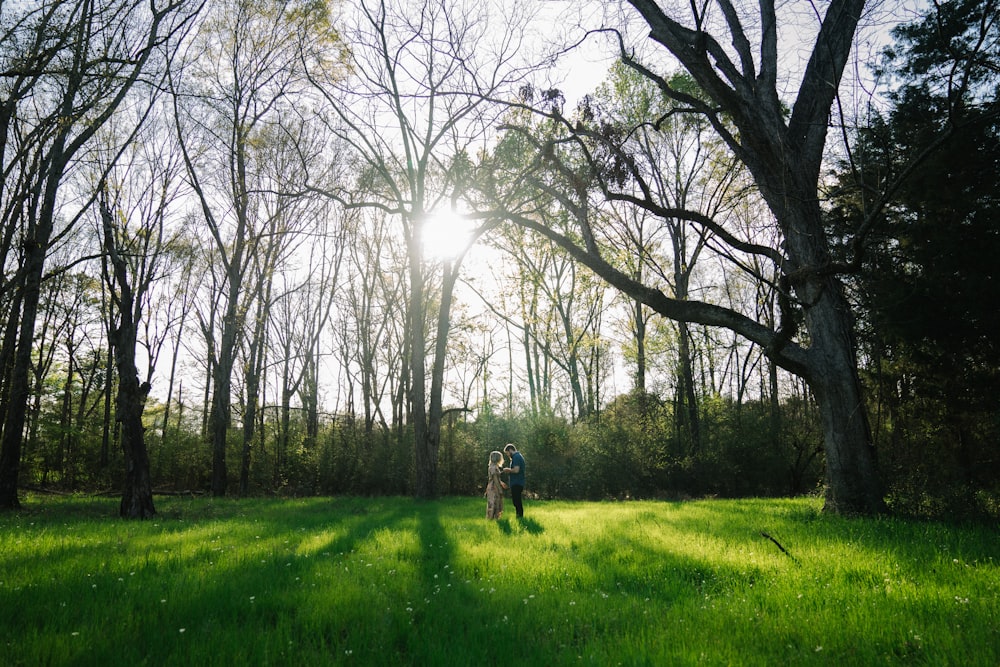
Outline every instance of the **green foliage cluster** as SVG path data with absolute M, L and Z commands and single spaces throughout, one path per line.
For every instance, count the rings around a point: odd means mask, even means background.
M 995 180 L 1000 166 L 1000 81 L 995 64 L 1000 55 L 995 29 L 1000 14 L 994 2 L 963 0 L 936 6 L 925 18 L 894 30 L 895 43 L 880 66 L 880 75 L 892 77 L 891 107 L 873 117 L 854 139 L 852 162 L 841 166 L 830 218 L 832 235 L 856 240 L 841 250 L 844 263 L 856 262 L 858 269 L 851 281 L 859 322 L 859 347 L 863 356 L 862 376 L 872 400 L 874 437 L 893 510 L 929 516 L 996 515 L 1000 486 L 1000 410 L 995 396 L 1000 382 L 1000 346 L 998 342 L 1000 283 L 996 259 L 1000 251 L 1000 197 Z M 877 192 L 891 193 L 880 201 Z
M 485 502 L 467 497 L 420 503 L 407 498 L 259 499 L 163 499 L 154 521 L 121 522 L 110 499 L 26 497 L 22 512 L 0 515 L 0 648 L 8 665 L 452 665 L 914 665 L 996 665 L 1000 660 L 1000 588 L 994 527 L 893 519 L 847 519 L 819 512 L 819 499 L 669 502 L 593 502 L 531 501 L 525 521 L 485 521 Z

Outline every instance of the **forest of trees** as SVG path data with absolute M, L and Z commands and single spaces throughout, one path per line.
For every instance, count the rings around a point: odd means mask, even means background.
M 827 511 L 869 515 L 888 511 L 934 517 L 1000 517 L 1000 363 L 997 258 L 1000 247 L 1000 10 L 994 0 L 955 0 L 908 9 L 858 0 L 828 0 L 803 13 L 793 5 L 659 2 L 465 3 L 442 0 L 219 0 L 48 0 L 0 4 L 0 509 L 18 509 L 23 491 L 119 493 L 124 518 L 154 516 L 154 494 L 481 494 L 489 451 L 516 442 L 530 464 L 528 491 L 546 499 L 823 494 Z M 574 82 L 587 68 L 602 71 L 579 93 Z

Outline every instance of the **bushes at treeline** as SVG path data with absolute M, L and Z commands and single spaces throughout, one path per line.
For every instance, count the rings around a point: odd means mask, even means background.
M 772 438 L 770 407 L 756 403 L 737 405 L 720 399 L 706 400 L 702 406 L 702 442 L 693 442 L 675 426 L 671 406 L 650 395 L 620 397 L 598 415 L 574 425 L 558 417 L 500 417 L 486 412 L 477 419 L 461 418 L 445 419 L 439 453 L 438 492 L 445 496 L 482 493 L 488 453 L 512 441 L 523 451 L 530 465 L 529 492 L 544 498 L 576 498 L 580 499 L 721 496 L 779 496 L 814 491 L 821 477 L 820 437 L 813 415 L 787 403 L 782 408 L 782 433 Z M 413 444 L 409 432 L 364 431 L 363 425 L 345 417 L 325 421 L 315 442 L 307 442 L 297 423 L 283 439 L 267 423 L 251 446 L 250 493 L 255 494 L 313 495 L 318 494 L 406 495 L 414 490 Z M 71 449 L 45 437 L 26 450 L 22 472 L 24 484 L 68 490 L 114 490 L 122 474 L 121 454 L 112 442 L 106 466 L 100 463 L 100 429 L 95 422 L 93 429 L 76 427 Z M 149 428 L 147 435 L 154 485 L 159 490 L 202 492 L 209 488 L 211 453 L 196 423 L 158 429 L 159 412 L 147 409 Z M 243 445 L 239 429 L 232 429 L 227 459 L 232 492 L 236 492 Z
M 528 492 L 540 498 L 593 499 L 784 496 L 821 491 L 823 474 L 822 437 L 814 407 L 809 401 L 796 397 L 775 405 L 753 401 L 740 404 L 717 397 L 701 400 L 699 442 L 678 427 L 671 404 L 647 394 L 621 396 L 598 414 L 575 425 L 557 417 L 500 417 L 487 412 L 476 418 L 445 419 L 439 454 L 438 490 L 441 495 L 473 495 L 483 493 L 488 452 L 513 441 L 523 451 L 529 466 Z M 965 422 L 945 418 L 939 407 L 924 399 L 920 404 L 894 406 L 889 419 L 885 407 L 873 406 L 874 436 L 890 506 L 899 512 L 928 516 L 997 516 L 1000 466 L 994 454 L 1000 427 L 1000 410 L 965 416 Z M 269 423 L 251 447 L 250 491 L 251 495 L 409 495 L 414 491 L 413 439 L 408 432 L 364 431 L 363 425 L 346 417 L 324 421 L 315 442 L 308 442 L 295 421 L 284 445 Z M 123 466 L 119 449 L 112 443 L 106 465 L 101 464 L 100 428 L 82 429 L 71 435 L 47 433 L 26 452 L 21 474 L 24 485 L 71 491 L 114 491 L 120 486 Z M 203 493 L 210 488 L 211 452 L 195 423 L 147 431 L 154 486 L 161 491 Z M 228 458 L 231 494 L 237 493 L 242 440 L 239 429 L 232 430 Z M 148 414 L 151 426 L 159 419 L 155 406 Z

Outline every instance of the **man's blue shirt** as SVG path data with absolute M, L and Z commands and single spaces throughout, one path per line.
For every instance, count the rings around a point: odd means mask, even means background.
M 510 473 L 509 482 L 512 485 L 516 485 L 525 486 L 525 462 L 523 457 L 520 452 L 515 451 L 511 457 L 510 468 L 519 468 L 519 472 L 516 473 L 512 472 Z

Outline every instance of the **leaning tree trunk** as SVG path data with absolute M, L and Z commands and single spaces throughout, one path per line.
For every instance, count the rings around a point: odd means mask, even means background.
M 817 303 L 806 310 L 806 320 L 811 340 L 810 353 L 812 365 L 807 379 L 815 395 L 822 422 L 826 463 L 826 509 L 843 515 L 871 515 L 885 511 L 881 480 L 877 473 L 875 455 L 865 403 L 861 390 L 854 351 L 852 317 L 838 282 L 830 280 Z

